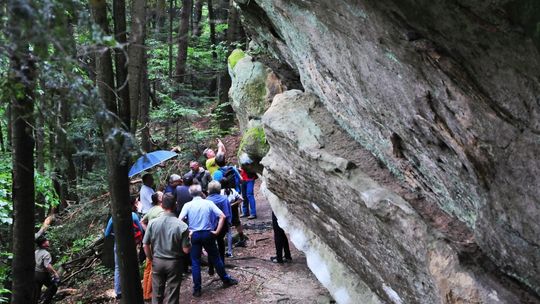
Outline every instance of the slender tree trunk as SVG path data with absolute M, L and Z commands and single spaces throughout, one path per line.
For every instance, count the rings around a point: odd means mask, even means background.
M 8 150 L 12 150 L 12 118 L 11 103 L 7 105 L 6 113 L 7 119 L 7 125 L 6 123 L 7 131 L 7 144 Z
M 245 38 L 246 36 L 241 23 L 240 17 L 240 13 L 238 9 L 234 4 L 234 0 L 229 0 L 230 2 L 228 19 L 227 20 L 228 25 L 227 34 L 227 39 L 230 53 L 235 47 L 235 43 L 241 43 L 245 42 Z
M 35 133 L 36 145 L 36 168 L 38 172 L 43 176 L 45 172 L 45 160 L 44 156 L 45 152 L 45 118 L 43 114 L 44 110 L 44 106 L 46 102 L 45 98 L 42 98 L 38 105 L 37 110 L 35 115 L 36 119 Z M 37 221 L 43 221 L 45 217 L 45 207 L 38 207 L 37 214 Z M 44 197 L 41 193 L 37 193 L 37 199 L 38 204 L 44 205 L 45 201 Z M 43 87 L 43 83 L 39 85 Z
M 104 115 L 102 113 L 97 116 L 103 135 L 103 144 L 106 152 L 108 179 L 110 192 L 113 222 L 115 234 L 116 252 L 120 265 L 121 286 L 122 292 L 121 304 L 143 304 L 142 290 L 140 280 L 139 270 L 133 232 L 133 225 L 131 211 L 128 174 L 130 163 L 130 153 L 131 141 L 129 133 L 123 130 L 118 121 L 111 115 Z
M 126 46 L 127 42 L 126 17 L 126 5 L 125 0 L 113 0 L 113 9 L 114 31 L 116 40 L 123 46 L 119 49 L 115 49 L 115 61 L 116 79 L 119 110 L 119 115 L 124 123 L 129 128 L 130 126 L 130 108 L 129 87 L 127 79 L 128 75 L 127 55 L 126 57 L 127 50 Z
M 140 114 L 143 127 L 141 131 L 141 143 L 142 149 L 146 152 L 151 152 L 150 133 L 149 122 L 150 94 L 149 96 L 150 89 L 148 77 L 147 68 L 145 68 L 143 75 L 143 88 L 141 96 L 141 109 Z
M 159 39 L 163 39 L 164 37 L 163 32 L 165 27 L 166 19 L 166 11 L 167 13 L 166 6 L 166 0 L 157 0 L 156 7 L 156 17 L 157 21 L 156 32 Z
M 10 95 L 12 107 L 12 136 L 13 152 L 12 156 L 13 170 L 12 193 L 13 197 L 13 246 L 11 304 L 25 304 L 33 302 L 34 288 L 34 269 L 35 265 L 34 252 L 34 216 L 35 212 L 34 189 L 34 161 L 33 114 L 36 65 L 28 47 L 30 40 L 28 33 L 34 17 L 31 4 L 27 1 L 8 1 L 8 8 L 9 15 L 8 32 L 11 47 L 9 51 L 10 59 L 10 71 L 8 77 L 8 86 L 12 91 Z
M 116 101 L 115 92 L 113 69 L 111 53 L 110 49 L 102 44 L 96 54 L 96 78 L 99 94 L 106 105 L 108 110 L 114 113 L 118 113 Z M 106 0 L 89 0 L 93 16 L 95 22 L 105 34 L 110 34 L 110 33 L 107 15 L 107 4 Z
M 214 11 L 215 23 L 217 25 L 223 24 L 227 24 L 228 17 L 229 13 L 229 0 L 216 0 L 216 6 Z M 221 31 L 218 33 L 216 33 L 216 38 L 218 43 L 222 41 L 226 41 L 227 35 L 227 31 Z
M 189 41 L 189 22 L 191 14 L 192 2 L 191 0 L 182 0 L 183 5 L 182 7 L 180 24 L 179 29 L 179 35 L 178 44 L 179 46 L 175 73 L 176 81 L 180 83 L 184 82 L 186 72 L 187 56 L 187 52 Z
M 169 0 L 169 29 L 168 33 L 169 35 L 168 39 L 169 47 L 169 67 L 168 65 L 169 79 L 173 78 L 172 77 L 173 61 L 173 15 L 174 17 L 173 8 L 173 0 Z
M 213 46 L 214 46 L 217 45 L 216 34 L 216 29 L 215 31 L 216 23 L 216 18 L 215 18 L 213 2 L 212 0 L 208 0 L 207 4 L 208 6 L 208 19 L 210 30 L 210 41 Z M 208 89 L 208 93 L 213 96 L 215 96 L 217 89 L 217 78 L 214 76 L 211 81 Z M 217 60 L 217 55 L 213 47 L 212 50 L 212 56 L 214 60 Z
M 0 148 L 1 152 L 5 152 L 6 151 L 5 146 L 4 138 L 4 134 L 2 126 L 2 124 L 0 121 Z
M 130 103 L 131 103 L 130 111 L 131 117 L 131 131 L 136 134 L 139 115 L 139 110 L 143 84 L 144 62 L 146 52 L 144 42 L 145 44 L 146 26 L 146 0 L 134 0 L 132 7 L 132 23 L 129 50 L 129 66 L 128 70 Z
M 202 14 L 203 0 L 195 0 L 195 1 L 192 20 L 193 20 L 193 27 L 192 34 L 194 37 L 198 37 L 201 35 L 202 29 Z

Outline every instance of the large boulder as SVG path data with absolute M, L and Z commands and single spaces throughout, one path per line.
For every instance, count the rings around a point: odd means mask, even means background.
M 415 212 L 409 213 L 384 199 L 374 209 L 364 206 L 357 200 L 351 214 L 357 223 L 346 222 L 347 208 L 323 211 L 327 222 L 347 223 L 352 232 L 320 234 L 318 240 L 336 251 L 336 260 L 342 267 L 354 269 L 356 281 L 361 281 L 384 302 L 395 302 L 393 290 L 404 302 L 463 302 L 460 297 L 473 301 L 466 288 L 457 286 L 463 281 L 480 282 L 477 274 L 490 273 L 498 284 L 490 291 L 478 289 L 474 296 L 490 295 L 501 301 L 513 302 L 511 297 L 501 297 L 502 293 L 530 295 L 535 302 L 540 291 L 540 126 L 540 65 L 538 24 L 540 20 L 540 4 L 535 0 L 513 1 L 435 1 L 389 0 L 367 1 L 236 0 L 242 11 L 247 31 L 257 43 L 299 75 L 305 91 L 316 97 L 331 119 L 319 131 L 329 128 L 349 137 L 347 145 L 341 144 L 334 135 L 329 135 L 321 142 L 314 128 L 306 122 L 297 132 L 308 136 L 304 141 L 284 129 L 269 136 L 268 131 L 277 127 L 268 117 L 263 119 L 270 147 L 269 158 L 288 164 L 305 164 L 290 172 L 301 172 L 307 177 L 295 179 L 295 187 L 313 192 L 322 200 L 337 201 L 355 200 L 356 191 L 341 189 L 348 183 L 350 167 L 369 160 L 387 169 L 413 197 L 399 195 Z M 301 205 L 304 215 L 295 218 L 307 231 L 321 229 L 311 197 L 305 198 L 272 176 L 272 172 L 283 172 L 272 166 L 276 162 L 264 159 L 266 184 L 275 203 L 294 213 Z M 347 194 L 339 197 L 324 192 L 328 184 L 326 177 L 308 178 L 316 170 L 311 163 L 314 157 L 323 167 L 334 168 L 337 189 Z M 416 224 L 384 229 L 385 212 L 404 217 Z M 299 117 L 280 114 L 269 116 L 289 126 Z M 433 234 L 450 240 L 451 248 L 433 244 Z M 335 159 L 323 152 L 313 156 L 308 151 L 329 148 L 342 158 Z M 368 151 L 375 158 L 354 161 L 360 148 Z M 398 276 L 393 280 L 389 279 L 384 269 L 385 263 L 393 266 Z M 431 202 L 428 212 L 413 201 L 421 199 Z M 419 238 L 400 236 L 419 231 L 424 228 L 431 232 L 421 233 Z M 433 263 L 421 263 L 421 257 L 429 257 Z M 381 245 L 403 247 L 378 250 Z M 422 252 L 431 245 L 439 251 Z M 370 258 L 372 250 L 383 259 Z M 462 280 L 459 271 L 471 274 Z M 502 282 L 508 282 L 509 289 L 502 289 Z M 363 229 L 368 229 L 370 236 L 365 236 Z

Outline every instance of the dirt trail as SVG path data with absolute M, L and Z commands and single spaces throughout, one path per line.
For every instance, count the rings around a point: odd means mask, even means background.
M 271 221 L 271 209 L 267 201 L 259 192 L 260 181 L 256 182 L 257 219 L 249 220 L 243 218 L 244 232 L 249 238 L 247 248 L 234 248 L 233 258 L 226 259 L 227 271 L 240 281 L 239 285 L 224 290 L 218 276 L 208 276 L 205 267 L 202 275 L 203 283 L 203 292 L 201 298 L 193 298 L 191 294 L 192 282 L 189 276 L 182 282 L 181 297 L 185 303 L 233 303 L 241 301 L 243 303 L 328 303 L 332 301 L 328 293 L 307 267 L 305 256 L 290 243 L 293 263 L 277 264 L 271 262 L 269 258 L 275 254 Z

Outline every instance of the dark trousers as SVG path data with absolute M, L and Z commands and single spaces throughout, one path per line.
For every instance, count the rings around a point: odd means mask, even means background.
M 224 239 L 229 229 L 228 223 L 225 223 L 220 232 L 216 237 L 217 246 L 220 259 L 225 265 L 225 250 L 226 248 L 225 239 Z M 209 261 L 209 271 L 213 271 L 214 269 L 214 265 Z
M 163 259 L 154 257 L 152 261 L 152 304 L 178 304 L 179 302 L 181 280 L 182 278 L 182 271 L 184 262 L 184 258 L 178 259 Z
M 47 304 L 51 303 L 53 298 L 57 291 L 58 287 L 53 281 L 50 273 L 46 272 L 35 272 L 35 302 L 33 303 L 38 303 L 41 296 L 41 289 L 44 284 L 48 288 L 44 294 L 44 298 L 42 303 Z
M 276 217 L 274 213 L 272 213 L 272 223 L 274 234 L 274 238 L 276 250 L 276 256 L 278 262 L 283 262 L 283 252 L 286 259 L 292 259 L 289 246 L 288 239 L 283 229 L 279 225 Z
M 209 231 L 194 231 L 191 238 L 192 246 L 191 250 L 192 270 L 192 275 L 194 287 L 194 291 L 201 291 L 201 268 L 200 270 L 202 249 L 204 248 L 208 254 L 209 261 L 215 266 L 217 274 L 219 275 L 223 282 L 228 282 L 231 278 L 225 271 L 223 263 L 219 257 L 214 235 Z

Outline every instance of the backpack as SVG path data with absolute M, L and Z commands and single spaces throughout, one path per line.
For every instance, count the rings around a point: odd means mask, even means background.
M 141 242 L 143 238 L 143 234 L 141 230 L 140 230 L 138 225 L 134 222 L 133 223 L 134 235 L 135 243 L 137 244 Z
M 221 184 L 223 189 L 235 189 L 237 185 L 237 180 L 235 171 L 233 167 L 232 166 L 228 166 L 226 167 L 222 167 L 218 169 L 223 173 L 223 177 L 221 180 Z

